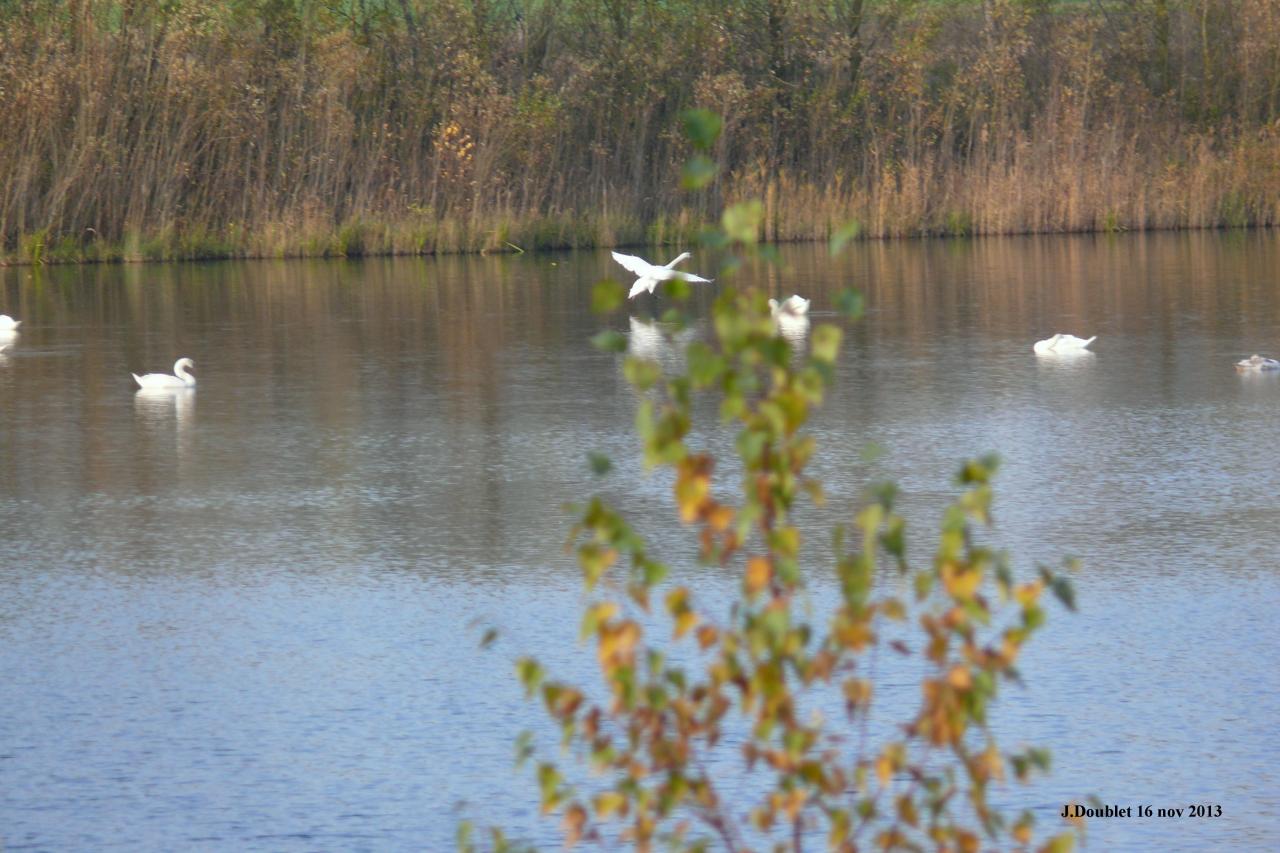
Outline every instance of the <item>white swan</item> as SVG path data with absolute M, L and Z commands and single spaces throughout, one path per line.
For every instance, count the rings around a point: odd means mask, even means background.
M 1033 351 L 1038 354 L 1059 354 L 1080 352 L 1088 348 L 1091 343 L 1096 340 L 1096 336 L 1084 339 L 1068 334 L 1058 333 L 1047 339 L 1036 342 L 1033 347 Z
M 1235 366 L 1237 371 L 1242 372 L 1254 372 L 1280 370 L 1280 361 L 1270 358 L 1254 354 L 1250 358 L 1239 361 Z
M 0 331 L 14 331 L 20 326 L 22 321 L 16 320 L 5 314 L 0 314 Z
M 188 368 L 194 368 L 194 362 L 189 358 L 179 358 L 174 365 L 174 375 L 156 373 L 143 375 L 132 374 L 139 387 L 145 389 L 175 389 L 195 386 L 196 378 L 187 372 Z
M 660 281 L 679 280 L 694 283 L 711 283 L 710 279 L 704 278 L 691 273 L 675 270 L 674 267 L 691 256 L 690 252 L 684 252 L 664 266 L 656 266 L 638 257 L 611 251 L 613 259 L 638 277 L 628 295 L 628 300 L 644 292 L 652 293 Z
M 780 302 L 774 298 L 768 300 L 772 316 L 777 319 L 783 316 L 797 317 L 807 315 L 811 301 L 795 294 Z

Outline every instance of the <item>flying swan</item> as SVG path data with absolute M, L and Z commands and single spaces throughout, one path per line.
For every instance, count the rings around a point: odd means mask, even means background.
M 692 256 L 690 252 L 684 252 L 664 266 L 656 266 L 638 257 L 612 252 L 612 258 L 637 277 L 628 295 L 629 300 L 644 292 L 652 293 L 659 281 L 680 280 L 693 283 L 710 283 L 710 279 L 673 269 L 677 265 Z
M 1058 333 L 1047 339 L 1036 342 L 1033 347 L 1034 353 L 1043 355 L 1052 354 L 1078 353 L 1087 349 L 1092 342 L 1096 340 L 1096 336 L 1084 339 L 1068 334 Z
M 1237 371 L 1242 372 L 1248 372 L 1280 370 L 1280 361 L 1267 357 L 1254 354 L 1250 358 L 1239 361 L 1235 366 Z
M 141 389 L 178 389 L 196 386 L 196 378 L 186 371 L 194 366 L 194 362 L 189 358 L 179 358 L 174 365 L 174 375 L 156 373 L 143 375 L 131 374 Z

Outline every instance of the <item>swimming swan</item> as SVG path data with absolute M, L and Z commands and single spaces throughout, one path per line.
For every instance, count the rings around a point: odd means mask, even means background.
M 1235 367 L 1238 372 L 1247 372 L 1280 370 L 1280 361 L 1255 354 L 1249 358 L 1242 360 L 1236 363 Z
M 14 331 L 20 326 L 22 321 L 16 320 L 5 314 L 0 314 L 0 331 Z
M 145 389 L 175 389 L 195 386 L 196 378 L 187 372 L 188 368 L 194 368 L 194 362 L 189 358 L 180 358 L 174 365 L 174 375 L 154 373 L 141 376 L 132 374 L 139 387 Z
M 644 292 L 652 293 L 659 281 L 679 280 L 695 283 L 710 283 L 711 280 L 694 274 L 675 270 L 674 267 L 690 257 L 692 253 L 684 252 L 664 266 L 656 266 L 640 258 L 611 251 L 613 259 L 638 277 L 627 296 L 629 300 Z
M 807 315 L 810 304 L 810 300 L 795 294 L 780 302 L 774 298 L 768 300 L 772 316 L 777 319 L 781 316 L 797 317 Z
M 1084 339 L 1068 334 L 1058 333 L 1047 339 L 1036 342 L 1033 347 L 1034 352 L 1038 354 L 1061 354 L 1071 352 L 1077 352 L 1087 349 L 1090 344 L 1096 340 L 1096 336 Z

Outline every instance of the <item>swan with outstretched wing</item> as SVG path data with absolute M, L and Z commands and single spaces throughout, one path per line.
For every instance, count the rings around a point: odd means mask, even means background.
M 660 281 L 679 280 L 692 283 L 710 283 L 711 280 L 694 274 L 674 269 L 678 264 L 692 256 L 686 251 L 664 266 L 658 266 L 638 257 L 615 252 L 610 253 L 616 261 L 637 277 L 628 295 L 629 300 L 644 292 L 652 293 Z

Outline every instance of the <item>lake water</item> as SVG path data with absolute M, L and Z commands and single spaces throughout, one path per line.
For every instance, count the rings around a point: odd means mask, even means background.
M 647 531 L 670 530 L 669 480 L 641 473 L 632 424 L 636 399 L 615 358 L 586 342 L 603 323 L 645 340 L 623 311 L 601 322 L 588 311 L 591 283 L 615 269 L 604 252 L 536 256 L 0 270 L 0 310 L 26 321 L 0 359 L 0 840 L 4 849 L 448 850 L 463 815 L 558 850 L 557 821 L 539 817 L 529 771 L 512 772 L 513 739 L 525 727 L 548 734 L 539 709 L 524 702 L 510 663 L 532 650 L 558 675 L 589 682 L 592 653 L 575 643 L 581 598 L 577 571 L 562 545 L 571 519 L 561 505 L 600 487 Z M 1001 454 L 995 538 L 1024 570 L 1076 555 L 1080 613 L 1056 612 L 1023 661 L 1027 690 L 1005 689 L 995 717 L 1004 743 L 1052 746 L 1054 773 L 1030 788 L 1000 791 L 1001 800 L 1038 809 L 1040 827 L 1055 827 L 1062 804 L 1091 795 L 1124 806 L 1222 805 L 1217 819 L 1108 818 L 1089 821 L 1090 850 L 1274 849 L 1280 797 L 1280 377 L 1236 375 L 1231 363 L 1256 351 L 1280 357 L 1280 239 L 1268 233 L 1168 235 L 857 244 L 834 262 L 817 246 L 784 247 L 781 266 L 742 273 L 777 294 L 808 294 L 818 321 L 845 285 L 864 289 L 869 313 L 846 334 L 836 386 L 814 424 L 830 505 L 803 514 L 804 530 L 821 555 L 830 522 L 847 516 L 871 480 L 897 479 L 916 538 L 927 546 L 960 459 L 994 450 Z M 179 355 L 195 359 L 199 389 L 176 397 L 136 398 L 130 372 L 167 371 Z M 1037 360 L 1030 344 L 1057 331 L 1099 335 L 1095 355 L 1068 362 Z M 732 575 L 688 565 L 676 573 L 707 600 L 725 599 L 736 583 Z M 587 451 L 610 453 L 616 470 L 601 482 L 588 472 Z M 887 702 L 915 697 L 909 678 L 888 678 Z M 667 555 L 689 554 L 687 536 L 666 534 Z M 698 292 L 694 313 L 707 317 L 714 286 Z M 489 650 L 477 645 L 488 625 L 502 632 Z M 815 598 L 830 586 L 815 563 Z

